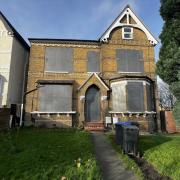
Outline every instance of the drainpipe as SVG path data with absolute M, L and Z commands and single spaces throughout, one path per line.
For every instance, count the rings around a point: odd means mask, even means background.
M 23 114 L 24 104 L 21 104 L 20 117 L 20 127 L 22 127 L 23 123 Z

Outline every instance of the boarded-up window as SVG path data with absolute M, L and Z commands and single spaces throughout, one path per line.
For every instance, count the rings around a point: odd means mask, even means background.
M 128 82 L 127 87 L 128 103 L 127 101 L 128 107 L 128 111 L 135 112 L 143 112 L 144 110 L 144 91 L 143 82 Z
M 143 56 L 143 52 L 138 50 L 121 49 L 117 49 L 116 52 L 117 66 L 117 70 L 120 72 L 144 72 L 144 67 Z
M 88 62 L 87 65 L 87 71 L 90 72 L 99 72 L 100 70 L 100 53 L 98 52 L 93 51 L 89 51 L 87 55 Z
M 114 83 L 111 85 L 112 89 L 112 99 L 113 107 L 113 111 L 118 112 L 122 112 L 126 111 L 126 82 L 117 82 L 119 83 Z
M 153 103 L 152 90 L 151 86 L 148 84 L 146 84 L 146 88 L 147 100 L 147 111 L 152 111 L 153 109 Z
M 45 61 L 45 71 L 49 71 L 66 72 L 72 72 L 73 68 L 73 49 L 71 48 L 62 48 L 52 47 L 48 47 L 46 48 Z
M 42 85 L 39 90 L 40 90 L 39 95 L 40 106 L 39 107 L 40 111 L 47 112 L 58 112 L 71 111 L 72 109 L 72 86 L 70 85 L 52 85 L 48 84 L 46 85 Z

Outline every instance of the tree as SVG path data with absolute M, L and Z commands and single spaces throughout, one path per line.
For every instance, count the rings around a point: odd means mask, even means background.
M 160 49 L 159 60 L 157 63 L 157 72 L 162 79 L 168 84 L 170 85 L 170 88 L 173 93 L 176 96 L 177 100 L 175 107 L 177 113 L 178 112 L 180 111 L 180 0 L 161 0 L 161 4 L 160 13 L 164 21 L 164 24 L 162 32 L 160 36 L 161 42 L 162 45 Z M 176 117 L 175 116 L 176 120 L 180 122 L 180 118 L 178 114 L 178 117 Z

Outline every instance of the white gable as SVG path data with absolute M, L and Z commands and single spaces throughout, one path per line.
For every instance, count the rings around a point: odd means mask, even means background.
M 138 28 L 142 30 L 146 35 L 148 39 L 152 45 L 156 45 L 158 42 L 149 31 L 145 26 L 139 19 L 131 9 L 129 5 L 127 6 L 126 6 L 124 10 L 122 12 L 115 20 L 105 32 L 100 38 L 100 41 L 105 42 L 107 42 L 109 38 L 110 34 L 112 31 L 113 30 L 118 27 L 128 26 Z M 130 23 L 130 18 L 132 18 L 133 19 L 135 23 Z M 125 16 L 126 18 L 126 22 L 122 22 L 122 18 L 123 20 Z

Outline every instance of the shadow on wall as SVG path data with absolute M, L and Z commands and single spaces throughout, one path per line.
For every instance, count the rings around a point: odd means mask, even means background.
M 2 107 L 2 103 L 3 95 L 4 86 L 5 82 L 7 82 L 6 78 L 2 75 L 0 73 L 0 109 Z

